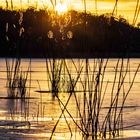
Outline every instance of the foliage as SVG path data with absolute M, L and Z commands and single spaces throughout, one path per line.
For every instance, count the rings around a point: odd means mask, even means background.
M 31 8 L 24 11 L 22 11 L 23 17 L 21 24 L 19 26 L 19 22 L 21 17 L 21 11 L 13 11 L 0 9 L 0 27 L 1 25 L 0 32 L 0 56 L 12 56 L 14 57 L 17 51 L 21 57 L 82 57 L 92 57 L 103 56 L 103 54 L 108 55 L 112 57 L 120 56 L 121 52 L 124 55 L 128 49 L 128 52 L 136 52 L 140 51 L 139 47 L 140 43 L 139 39 L 140 33 L 139 29 L 130 25 L 125 19 L 121 17 L 117 18 L 109 14 L 99 15 L 100 16 L 90 14 L 90 13 L 86 14 L 75 11 L 70 11 L 61 17 L 57 17 L 56 13 L 49 11 L 43 10 L 37 11 Z M 65 27 L 63 33 L 61 30 L 61 26 L 65 23 L 62 21 L 70 16 L 70 23 Z M 68 32 L 73 34 L 72 38 L 68 38 Z M 47 37 L 49 32 L 53 33 L 51 38 Z M 19 34 L 22 29 L 22 33 L 19 40 Z

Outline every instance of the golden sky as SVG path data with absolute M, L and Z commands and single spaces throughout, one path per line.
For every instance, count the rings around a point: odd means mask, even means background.
M 136 7 L 136 1 L 138 0 L 118 0 L 118 10 L 117 14 L 118 16 L 120 15 L 124 17 L 131 23 L 132 23 L 133 18 L 135 9 Z M 51 0 L 16 0 L 12 0 L 14 8 L 20 8 L 22 3 L 22 7 L 25 8 L 27 8 L 29 6 L 33 6 L 39 8 L 50 8 L 51 6 Z M 104 13 L 108 13 L 112 12 L 115 2 L 115 0 L 97 0 L 97 10 L 98 14 Z M 82 1 L 83 0 L 60 0 L 58 1 L 56 0 L 58 2 L 62 2 L 67 3 L 68 7 L 76 10 L 80 10 L 84 9 L 84 7 Z M 93 13 L 95 12 L 95 0 L 87 0 L 87 10 Z M 5 2 L 6 0 L 0 0 L 0 6 L 4 7 L 6 6 Z M 7 0 L 9 5 L 9 9 L 11 5 L 11 0 Z M 138 22 L 140 22 L 140 17 L 139 15 L 137 23 Z M 52 0 L 53 1 L 55 0 Z

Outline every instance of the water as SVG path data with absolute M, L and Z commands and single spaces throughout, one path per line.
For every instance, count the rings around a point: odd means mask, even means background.
M 9 139 L 14 136 L 14 140 L 25 139 L 34 139 L 41 140 L 49 138 L 54 127 L 61 114 L 63 107 L 60 103 L 57 98 L 52 95 L 51 90 L 51 83 L 49 78 L 49 74 L 54 70 L 50 68 L 53 67 L 53 60 L 47 60 L 48 68 L 49 72 L 47 72 L 46 63 L 46 59 L 32 59 L 30 64 L 30 59 L 22 59 L 21 65 L 20 69 L 25 72 L 29 70 L 28 79 L 26 86 L 28 96 L 30 92 L 30 99 L 25 100 L 17 99 L 16 100 L 10 99 L 6 99 L 3 97 L 7 97 L 7 90 L 6 83 L 7 79 L 6 66 L 5 59 L 0 59 L 0 139 Z M 68 72 L 69 72 L 74 83 L 78 79 L 75 90 L 76 90 L 76 96 L 81 109 L 83 109 L 83 83 L 87 80 L 86 73 L 86 61 L 83 59 L 76 59 L 72 60 L 56 60 L 54 65 L 56 70 L 62 66 L 61 75 L 61 82 L 59 86 L 60 93 L 58 93 L 59 99 L 65 104 L 71 94 L 67 92 L 70 87 L 70 81 Z M 139 123 L 140 113 L 140 100 L 139 96 L 140 86 L 140 69 L 138 72 L 132 88 L 124 106 L 123 115 L 124 119 L 123 126 L 126 131 L 123 132 L 123 137 L 127 139 L 133 139 L 140 138 L 140 127 Z M 67 109 L 71 115 L 70 116 L 66 110 L 62 116 L 58 125 L 55 131 L 53 139 L 70 139 L 71 134 L 68 126 L 65 120 L 67 120 L 72 131 L 73 135 L 72 140 L 83 139 L 78 129 L 75 125 L 71 117 L 76 121 L 79 122 L 80 118 L 77 114 L 78 114 L 77 107 L 74 95 L 72 95 L 69 102 L 68 101 Z M 117 64 L 118 59 L 110 59 L 107 65 L 106 71 L 104 75 L 103 86 L 102 88 L 104 92 L 107 82 L 108 84 L 100 115 L 100 119 L 102 120 L 107 112 L 110 104 L 111 92 L 115 74 L 115 68 Z M 128 90 L 140 61 L 139 59 L 130 59 L 128 70 L 128 72 L 124 81 L 124 86 L 119 97 L 119 108 L 121 105 L 124 91 L 126 94 Z M 89 80 L 92 81 L 92 76 L 96 63 L 94 59 L 90 59 L 89 64 L 90 68 L 88 70 Z M 115 86 L 114 93 L 116 92 L 119 80 L 119 72 L 121 68 L 121 64 L 120 62 L 117 74 L 117 78 L 115 82 Z M 124 66 L 123 71 L 123 75 L 126 70 L 127 60 L 125 59 L 123 64 Z M 94 74 L 95 75 L 94 80 L 98 71 L 99 65 L 97 64 Z M 78 70 L 80 73 L 80 78 L 78 78 Z M 105 66 L 106 59 L 105 58 L 104 63 Z M 42 91 L 41 93 L 37 91 Z M 27 68 L 30 66 L 30 69 Z

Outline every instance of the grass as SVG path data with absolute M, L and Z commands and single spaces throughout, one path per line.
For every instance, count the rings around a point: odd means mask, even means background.
M 140 66 L 137 68 L 130 82 L 129 83 L 129 87 L 126 87 L 125 82 L 126 80 L 127 82 L 127 75 L 129 75 L 129 59 L 125 60 L 122 58 L 118 59 L 115 65 L 114 71 L 114 76 L 112 85 L 109 85 L 109 80 L 105 83 L 106 71 L 109 59 L 94 59 L 94 62 L 92 63 L 87 59 L 86 59 L 84 64 L 79 69 L 77 65 L 74 61 L 72 61 L 73 65 L 74 66 L 77 73 L 77 77 L 74 81 L 71 74 L 66 62 L 64 63 L 68 76 L 69 74 L 69 79 L 71 86 L 71 90 L 69 90 L 70 93 L 68 98 L 66 104 L 63 103 L 57 95 L 58 102 L 59 100 L 61 107 L 62 105 L 61 111 L 62 111 L 60 116 L 56 124 L 55 125 L 50 138 L 51 140 L 60 119 L 64 113 L 66 111 L 72 119 L 75 124 L 82 133 L 84 138 L 101 139 L 114 138 L 119 136 L 121 131 L 123 130 L 123 109 L 127 98 L 130 92 L 135 80 L 138 71 Z M 78 114 L 78 116 L 81 120 L 80 122 L 76 122 L 71 114 L 67 108 L 67 106 L 72 96 L 74 96 L 77 110 Z M 79 84 L 80 83 L 83 91 L 82 98 L 82 105 L 77 94 L 76 93 L 76 87 L 80 85 Z M 110 95 L 107 103 L 108 107 L 104 110 L 103 111 L 106 100 L 106 96 Z M 81 70 L 83 73 L 83 69 L 85 70 L 84 72 L 84 76 L 81 75 Z
M 109 63 L 109 59 L 101 59 L 92 59 L 92 62 L 88 59 L 79 60 L 78 62 L 72 59 L 67 63 L 67 60 L 58 60 L 54 59 L 50 60 L 46 60 L 46 70 L 49 81 L 48 85 L 49 85 L 53 96 L 58 100 L 61 111 L 58 119 L 55 124 L 51 134 L 50 139 L 52 139 L 56 129 L 62 117 L 63 117 L 70 132 L 72 137 L 73 133 L 69 122 L 67 119 L 66 112 L 72 120 L 75 125 L 82 134 L 84 139 L 111 139 L 119 136 L 121 131 L 123 131 L 123 125 L 124 117 L 123 112 L 125 103 L 134 83 L 137 73 L 139 70 L 140 64 L 131 78 L 130 76 L 130 60 L 128 59 L 119 58 L 116 62 L 114 69 L 113 81 L 114 82 L 110 83 L 109 76 L 107 72 L 107 68 Z M 20 59 L 11 60 L 11 62 L 6 58 L 7 77 L 8 97 L 13 99 L 18 97 L 22 98 L 26 98 L 26 85 L 28 78 L 28 74 L 31 68 L 28 68 L 27 73 L 22 72 L 20 67 L 21 61 Z M 61 90 L 61 86 L 62 79 L 68 84 L 67 91 L 69 94 L 66 102 L 64 103 L 59 97 L 59 93 Z M 68 109 L 68 105 L 72 97 L 74 97 L 76 109 L 78 114 L 77 118 L 80 118 L 80 121 L 76 121 L 75 118 Z M 40 93 L 40 102 L 38 105 L 37 114 L 36 118 L 38 123 L 39 114 L 43 119 L 44 115 L 44 112 L 47 106 L 43 105 L 43 101 L 42 93 Z M 28 121 L 29 111 L 25 100 L 25 104 L 21 104 L 25 108 L 24 119 Z M 15 121 L 16 110 L 11 110 L 11 118 Z M 79 86 L 81 93 L 80 99 L 77 93 Z M 75 73 L 70 69 L 72 68 L 68 66 L 70 62 Z M 126 82 L 129 78 L 129 83 L 126 88 Z M 39 87 L 41 91 L 41 87 L 38 80 Z M 66 71 L 63 73 L 64 69 Z
M 26 126 L 26 124 L 30 125 L 30 123 L 28 120 L 28 119 L 30 112 L 30 107 L 29 102 L 30 96 L 31 78 L 31 60 L 27 69 L 27 71 L 22 71 L 21 64 L 21 59 L 15 58 L 11 58 L 13 59 L 5 59 L 6 63 L 7 83 L 6 81 L 7 87 L 7 94 L 8 92 L 7 98 L 10 99 L 6 102 L 8 102 L 8 108 L 11 120 L 16 122 L 14 124 L 13 122 L 13 127 L 15 127 L 16 123 L 17 122 L 21 122 L 21 124 L 24 120 Z M 29 81 L 29 91 L 27 91 L 27 81 Z M 29 75 L 30 73 L 30 77 L 29 79 Z M 19 113 L 20 111 L 20 115 Z
M 24 99 L 26 96 L 27 91 L 26 90 L 26 86 L 29 73 L 30 65 L 29 66 L 27 71 L 25 72 L 22 71 L 20 66 L 21 62 L 21 59 L 15 58 L 17 59 L 8 60 L 10 59 L 5 59 L 6 63 L 6 67 L 7 79 L 7 83 L 6 85 L 8 94 L 8 98 L 19 98 Z
M 19 77 L 20 65 L 21 60 L 20 59 L 14 60 L 13 58 L 10 66 L 10 61 L 8 59 L 4 59 L 6 60 L 7 79 L 8 96 L 10 98 L 16 98 L 18 95 L 17 86 L 18 88 L 18 81 Z
M 52 91 L 52 96 L 54 97 L 58 95 L 59 91 L 61 90 L 60 87 L 61 74 L 62 72 L 63 60 L 59 60 L 53 59 L 51 60 L 53 61 L 49 60 L 46 59 L 46 69 L 47 75 L 49 79 L 50 85 L 48 85 L 50 88 L 51 93 Z M 51 88 L 50 86 L 51 84 Z

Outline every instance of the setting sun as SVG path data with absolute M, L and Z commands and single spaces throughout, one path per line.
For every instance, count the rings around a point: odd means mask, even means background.
M 62 14 L 66 12 L 70 9 L 79 11 L 83 11 L 84 10 L 84 6 L 82 1 L 74 0 L 64 0 L 57 2 L 59 1 L 43 0 L 0 0 L 0 7 L 2 7 L 8 9 L 20 9 L 20 8 L 24 9 L 24 10 L 29 8 L 30 7 L 34 7 L 36 10 L 45 9 L 49 10 L 54 8 L 55 3 L 57 3 L 59 4 L 56 4 L 55 11 L 59 13 L 57 14 Z M 98 0 L 96 6 L 95 5 L 95 1 L 87 0 L 86 3 L 86 7 L 88 12 L 102 14 L 107 13 L 111 13 L 115 4 L 115 0 Z M 117 5 L 117 16 L 121 16 L 120 15 L 127 19 L 130 23 L 132 23 L 134 14 L 135 13 L 136 5 L 136 0 L 126 0 L 128 1 L 123 0 L 119 0 L 118 4 Z M 137 24 L 139 21 L 140 23 L 140 16 L 138 16 Z M 96 10 L 97 7 L 97 11 Z
M 58 3 L 55 8 L 55 10 L 59 15 L 62 14 L 66 13 L 68 11 L 68 7 L 66 3 Z

